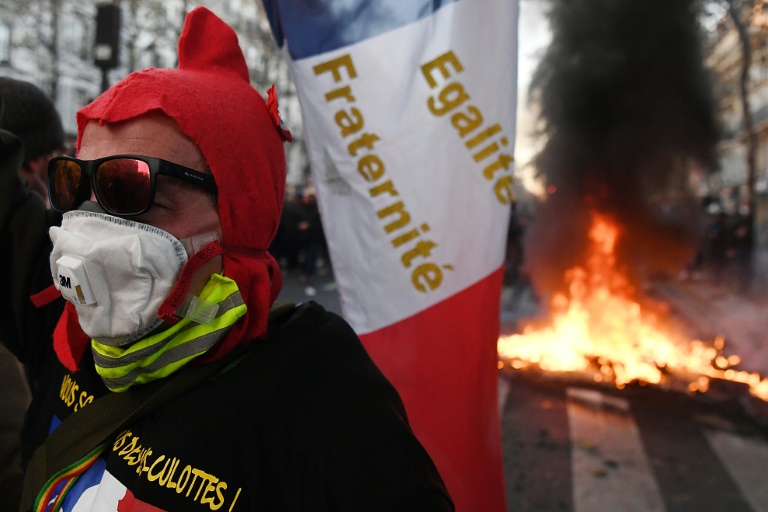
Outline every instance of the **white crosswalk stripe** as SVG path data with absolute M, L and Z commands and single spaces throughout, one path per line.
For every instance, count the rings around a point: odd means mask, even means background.
M 644 451 L 637 427 L 629 412 L 629 404 L 625 400 L 604 395 L 597 391 L 577 388 L 567 388 L 567 410 L 570 427 L 572 460 L 574 508 L 576 512 L 591 512 L 601 510 L 632 512 L 660 512 L 665 510 L 663 500 Z
M 706 431 L 705 435 L 709 443 L 724 465 L 748 502 L 755 512 L 768 512 L 768 443 L 762 440 L 737 436 L 730 433 L 718 431 Z

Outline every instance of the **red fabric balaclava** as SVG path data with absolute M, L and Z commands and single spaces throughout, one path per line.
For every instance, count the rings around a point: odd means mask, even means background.
M 247 313 L 207 355 L 206 360 L 216 359 L 230 351 L 236 344 L 262 335 L 266 332 L 268 311 L 282 286 L 282 276 L 274 259 L 266 250 L 278 228 L 284 194 L 286 165 L 283 141 L 290 140 L 290 134 L 280 126 L 274 87 L 269 92 L 269 106 L 251 85 L 248 70 L 234 31 L 206 8 L 198 7 L 187 15 L 178 45 L 178 67 L 174 69 L 152 68 L 130 74 L 77 113 L 79 148 L 85 126 L 94 120 L 101 124 L 125 121 L 157 109 L 173 119 L 202 152 L 218 186 L 218 208 L 223 234 L 223 273 L 236 282 L 248 308 Z

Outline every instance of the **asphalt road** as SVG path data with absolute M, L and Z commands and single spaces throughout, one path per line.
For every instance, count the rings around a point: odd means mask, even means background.
M 506 391 L 501 410 L 508 511 L 610 511 L 731 512 L 768 511 L 768 429 L 756 423 L 736 401 L 702 395 L 693 396 L 652 387 L 629 386 L 623 390 L 558 379 L 547 375 L 506 374 Z
M 307 302 L 313 300 L 322 305 L 329 310 L 341 315 L 341 306 L 338 293 L 334 279 L 332 275 L 328 274 L 321 276 L 314 276 L 309 283 L 304 283 L 300 282 L 300 275 L 296 272 L 284 272 L 284 280 L 282 289 L 277 301 L 287 301 L 297 303 Z

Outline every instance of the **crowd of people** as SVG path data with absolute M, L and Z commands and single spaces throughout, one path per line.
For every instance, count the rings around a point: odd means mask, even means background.
M 270 247 L 270 251 L 278 262 L 282 271 L 288 274 L 297 274 L 299 282 L 305 286 L 305 295 L 314 296 L 316 291 L 312 285 L 314 276 L 324 276 L 331 272 L 330 260 L 328 248 L 314 187 L 310 183 L 305 186 L 291 186 L 287 187 L 278 231 Z
M 748 292 L 750 287 L 753 248 L 752 219 L 749 214 L 738 212 L 730 214 L 724 211 L 720 211 L 711 217 L 705 230 L 700 249 L 687 271 L 689 276 L 710 279 L 714 284 L 731 288 L 740 292 Z

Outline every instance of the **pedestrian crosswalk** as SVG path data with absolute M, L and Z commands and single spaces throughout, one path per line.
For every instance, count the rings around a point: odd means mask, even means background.
M 507 490 L 508 511 L 715 512 L 768 512 L 768 432 L 745 416 L 736 404 L 723 404 L 650 388 L 640 388 L 624 392 L 585 385 L 570 385 L 552 380 L 507 379 L 499 387 Z

